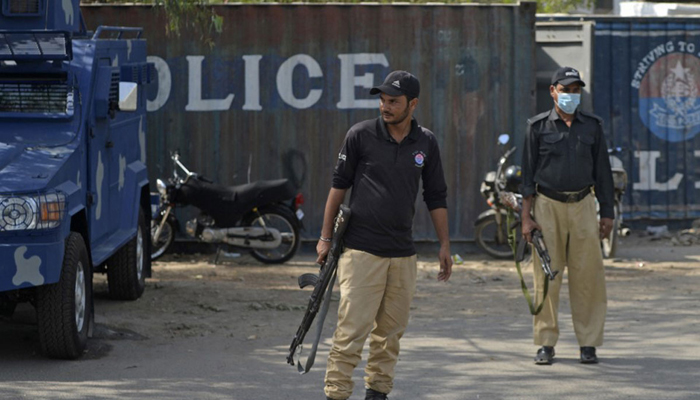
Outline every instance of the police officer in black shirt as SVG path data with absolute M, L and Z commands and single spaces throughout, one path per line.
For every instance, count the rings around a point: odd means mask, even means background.
M 585 84 L 577 70 L 569 67 L 557 69 L 552 78 L 550 92 L 554 102 L 554 108 L 530 119 L 524 145 L 523 158 L 523 197 L 522 230 L 525 240 L 530 241 L 533 228 L 541 231 L 550 253 L 552 270 L 568 269 L 568 281 L 573 325 L 580 348 L 580 362 L 585 363 L 597 363 L 596 347 L 602 344 L 607 305 L 603 263 L 599 240 L 609 235 L 613 224 L 613 182 L 601 118 L 578 109 L 582 88 Z M 540 347 L 535 358 L 536 364 L 551 364 L 555 354 L 554 348 L 559 337 L 558 316 L 559 294 L 563 273 L 559 273 L 554 281 L 550 282 L 548 296 L 541 312 L 533 320 L 534 342 Z M 535 256 L 535 285 L 539 298 L 543 296 L 543 273 Z M 596 198 L 600 208 L 600 221 L 596 216 Z
M 417 105 L 420 88 L 416 77 L 406 71 L 394 71 L 387 76 L 383 84 L 371 89 L 370 94 L 380 94 L 380 117 L 358 123 L 349 130 L 339 154 L 333 177 L 333 182 L 326 205 L 321 237 L 317 245 L 318 263 L 322 262 L 329 252 L 333 220 L 348 189 L 352 187 L 350 202 L 352 216 L 344 236 L 345 249 L 339 260 L 338 273 L 341 295 L 338 312 L 338 320 L 329 357 L 325 380 L 325 394 L 328 399 L 348 399 L 353 391 L 352 372 L 359 361 L 365 340 L 370 335 L 370 346 L 365 373 L 366 400 L 384 400 L 393 387 L 394 368 L 398 358 L 400 340 L 408 323 L 410 304 L 415 290 L 417 267 L 412 231 L 415 203 L 421 179 L 423 183 L 423 198 L 428 208 L 440 243 L 438 280 L 447 281 L 451 273 L 451 265 L 446 202 L 446 188 L 437 141 L 433 133 L 418 124 L 412 115 Z

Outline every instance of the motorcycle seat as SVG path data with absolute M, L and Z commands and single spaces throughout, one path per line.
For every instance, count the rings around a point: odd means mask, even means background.
M 205 211 L 215 219 L 220 226 L 230 226 L 243 215 L 256 207 L 292 199 L 296 194 L 296 188 L 288 179 L 268 180 L 233 186 L 226 186 L 209 183 L 199 179 L 190 179 L 180 190 L 177 203 L 193 205 Z
M 274 202 L 281 201 L 293 198 L 296 193 L 294 186 L 288 179 L 279 179 L 277 180 L 271 180 L 257 181 L 252 183 L 228 187 L 227 191 L 233 194 L 234 200 L 242 205 L 249 205 L 252 207 Z

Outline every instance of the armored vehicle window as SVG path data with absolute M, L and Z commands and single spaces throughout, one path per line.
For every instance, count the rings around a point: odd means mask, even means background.
M 43 7 L 40 6 L 44 5 L 38 0 L 7 0 L 4 5 L 4 9 L 3 10 L 6 15 L 39 15 Z
M 73 104 L 73 92 L 68 87 L 65 74 L 43 74 L 39 75 L 27 74 L 0 74 L 0 113 L 72 114 Z

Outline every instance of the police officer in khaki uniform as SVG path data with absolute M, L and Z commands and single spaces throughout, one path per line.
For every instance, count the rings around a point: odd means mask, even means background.
M 569 67 L 557 69 L 552 78 L 550 92 L 554 102 L 554 108 L 530 119 L 523 149 L 523 193 L 522 231 L 525 240 L 530 241 L 533 228 L 541 231 L 550 253 L 552 270 L 568 269 L 568 284 L 574 330 L 580 347 L 580 362 L 585 363 L 597 363 L 596 347 L 602 344 L 607 305 L 605 283 L 600 239 L 609 235 L 613 224 L 613 182 L 601 118 L 578 109 L 582 88 L 585 84 L 577 70 Z M 533 317 L 534 343 L 540 347 L 535 358 L 536 364 L 551 364 L 555 354 L 554 347 L 559 339 L 558 315 L 559 295 L 563 273 L 559 273 L 554 281 L 550 281 L 547 299 L 541 313 Z M 539 298 L 543 295 L 542 283 L 544 278 L 539 259 L 535 256 L 535 288 Z M 596 197 L 600 206 L 600 221 L 596 216 Z
M 324 389 L 327 399 L 349 399 L 353 390 L 352 373 L 361 358 L 362 347 L 368 336 L 370 340 L 365 377 L 365 400 L 385 400 L 393 387 L 394 370 L 399 354 L 399 342 L 408 324 L 410 305 L 416 286 L 416 251 L 412 236 L 412 228 L 419 183 L 423 183 L 423 199 L 428 209 L 440 243 L 438 280 L 447 281 L 451 273 L 451 265 L 446 199 L 447 191 L 436 137 L 431 131 L 421 126 L 412 116 L 417 105 L 420 88 L 417 78 L 406 71 L 394 71 L 387 76 L 383 84 L 370 90 L 370 94 L 380 94 L 380 117 L 358 123 L 349 130 L 339 154 L 325 210 L 321 237 L 317 245 L 318 263 L 325 259 L 330 247 L 333 219 L 348 189 L 352 188 L 350 203 L 352 215 L 343 239 L 345 248 L 338 262 L 340 297 L 338 320 L 328 361 Z

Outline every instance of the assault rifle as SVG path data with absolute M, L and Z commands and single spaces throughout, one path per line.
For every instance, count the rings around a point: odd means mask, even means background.
M 541 266 L 545 274 L 550 280 L 554 280 L 559 271 L 551 271 L 551 259 L 545 244 L 542 233 L 538 230 L 534 230 L 531 232 L 532 242 L 540 260 Z M 523 260 L 525 251 L 526 241 L 522 240 L 519 244 L 515 259 L 519 262 Z
M 313 365 L 325 318 L 331 299 L 332 290 L 335 280 L 338 260 L 342 249 L 342 239 L 351 215 L 351 209 L 345 205 L 341 205 L 338 213 L 335 218 L 330 250 L 318 274 L 308 273 L 299 276 L 298 281 L 301 290 L 307 286 L 313 286 L 314 288 L 311 294 L 306 312 L 290 346 L 287 363 L 294 366 L 294 356 L 298 348 L 302 347 L 303 340 L 320 309 L 321 314 L 317 323 L 316 337 L 305 366 L 301 367 L 301 362 L 297 362 L 298 371 L 302 374 L 307 373 Z
M 558 271 L 551 272 L 551 259 L 548 252 L 541 232 L 534 230 L 531 232 L 533 245 L 541 261 L 541 265 L 543 270 L 546 275 L 543 280 L 543 291 L 542 300 L 538 306 L 533 301 L 523 277 L 520 264 L 524 259 L 527 246 L 527 242 L 521 239 L 518 243 L 518 238 L 516 233 L 516 229 L 521 223 L 516 214 L 522 212 L 521 201 L 523 196 L 508 192 L 501 192 L 498 197 L 507 209 L 507 217 L 508 241 L 514 254 L 516 269 L 520 278 L 521 286 L 522 291 L 525 297 L 532 315 L 537 315 L 543 308 L 548 291 L 549 284 L 549 280 L 554 280 Z

